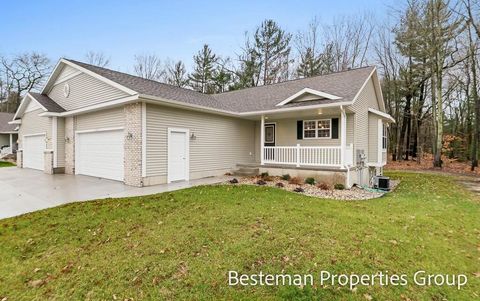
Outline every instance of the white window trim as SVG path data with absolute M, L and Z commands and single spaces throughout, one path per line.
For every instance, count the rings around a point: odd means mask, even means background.
M 313 120 L 303 120 L 302 127 L 302 131 L 303 139 L 307 140 L 322 139 L 331 139 L 332 133 L 332 119 L 317 119 Z M 318 137 L 318 129 L 319 131 L 318 125 L 318 121 L 329 121 L 330 126 L 329 127 L 329 136 L 327 137 Z M 315 137 L 305 137 L 305 122 L 315 122 Z
M 382 150 L 385 151 L 387 150 L 388 146 L 388 140 L 387 125 L 386 123 L 382 123 Z M 384 148 L 383 142 L 385 139 L 385 146 Z
M 189 181 L 190 171 L 190 130 L 185 128 L 168 128 L 167 145 L 167 183 L 171 183 L 172 182 L 170 169 L 171 168 L 169 160 L 169 153 L 172 151 L 170 150 L 171 144 L 171 133 L 174 132 L 182 132 L 186 134 L 186 154 L 185 175 L 185 181 Z

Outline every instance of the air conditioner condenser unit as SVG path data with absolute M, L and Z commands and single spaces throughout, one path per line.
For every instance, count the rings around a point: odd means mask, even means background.
M 390 179 L 389 177 L 381 176 L 374 176 L 373 183 L 374 188 L 377 189 L 388 191 L 390 190 Z

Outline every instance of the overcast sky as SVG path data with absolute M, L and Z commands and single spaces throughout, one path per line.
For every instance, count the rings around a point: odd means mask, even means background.
M 193 54 L 197 52 L 204 43 L 209 43 L 216 54 L 233 56 L 243 44 L 245 31 L 251 31 L 265 19 L 270 18 L 275 20 L 285 29 L 293 33 L 304 28 L 315 15 L 327 23 L 335 16 L 359 14 L 366 12 L 374 13 L 378 19 L 387 18 L 391 0 L 307 1 L 259 1 L 144 1 L 140 0 L 134 1 L 79 1 L 75 0 L 63 1 L 43 1 L 25 0 L 2 2 L 1 22 L 2 26 L 2 41 L 0 45 L 0 55 L 10 55 L 21 52 L 34 51 L 45 53 L 55 62 L 62 56 L 82 61 L 89 50 L 101 51 L 111 58 L 110 67 L 131 73 L 134 54 L 145 53 L 156 53 L 160 58 L 182 59 L 190 67 Z

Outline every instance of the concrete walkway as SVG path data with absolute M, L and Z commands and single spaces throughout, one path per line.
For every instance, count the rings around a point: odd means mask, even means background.
M 80 175 L 75 176 L 62 174 L 54 175 L 48 175 L 40 171 L 28 169 L 22 169 L 15 167 L 9 167 L 5 168 L 0 168 L 0 219 L 19 215 L 72 202 L 107 198 L 139 196 L 177 190 L 194 186 L 213 184 L 225 181 L 228 177 L 213 177 L 196 180 L 138 188 L 125 185 L 121 182 Z

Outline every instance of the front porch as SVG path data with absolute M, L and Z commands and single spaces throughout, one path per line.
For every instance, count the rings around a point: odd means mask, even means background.
M 354 164 L 353 123 L 354 114 L 342 106 L 333 107 L 297 112 L 293 115 L 286 113 L 259 116 L 260 121 L 258 126 L 259 156 L 256 161 L 260 166 L 271 167 L 299 168 L 310 169 L 324 169 L 345 170 Z

